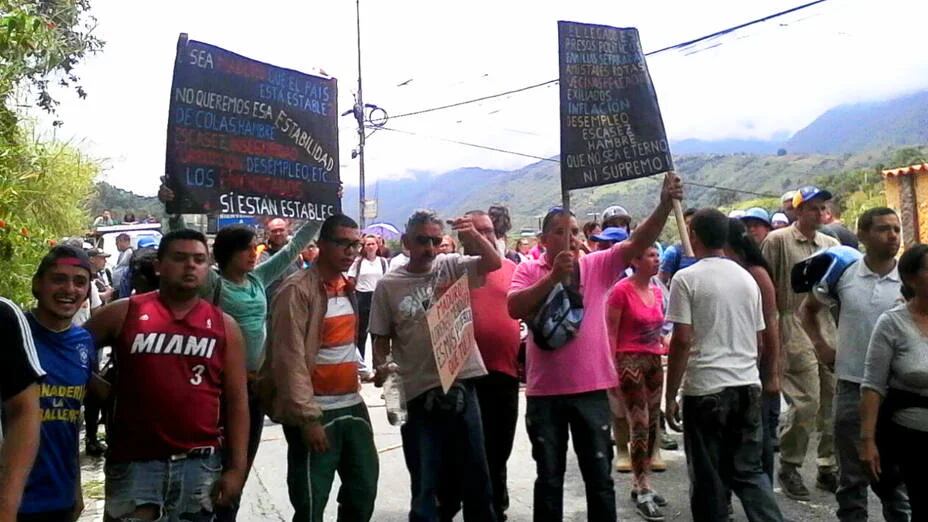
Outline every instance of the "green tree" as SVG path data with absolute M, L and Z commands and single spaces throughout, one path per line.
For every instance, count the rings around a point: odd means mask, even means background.
M 89 12 L 90 0 L 0 0 L 0 293 L 24 305 L 32 301 L 30 285 L 31 276 L 39 260 L 57 238 L 80 233 L 82 224 L 87 221 L 86 205 L 94 177 L 100 172 L 98 163 L 85 157 L 72 145 L 42 140 L 16 109 L 20 102 L 16 97 L 24 91 L 34 96 L 37 107 L 54 114 L 58 102 L 49 91 L 52 84 L 73 88 L 80 97 L 86 96 L 76 71 L 77 66 L 86 55 L 100 50 L 103 43 L 92 34 L 96 22 Z
M 104 43 L 92 34 L 97 21 L 89 12 L 90 0 L 0 0 L 0 98 L 8 102 L 18 86 L 34 89 L 37 106 L 53 114 L 58 103 L 49 90 L 51 84 L 73 88 L 81 98 L 86 96 L 75 68 L 87 54 L 97 53 Z M 0 122 L 5 137 L 12 138 L 12 128 L 18 120 L 18 114 L 5 105 L 1 109 Z
M 68 144 L 40 141 L 31 133 L 17 132 L 15 147 L 9 147 L 0 154 L 0 294 L 24 305 L 31 302 L 31 276 L 40 259 L 57 240 L 63 237 L 83 234 L 82 226 L 87 220 L 86 202 L 91 192 L 93 179 L 100 173 L 99 164 L 81 155 L 80 151 Z

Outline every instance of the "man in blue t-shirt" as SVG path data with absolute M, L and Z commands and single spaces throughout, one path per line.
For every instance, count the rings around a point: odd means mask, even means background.
M 675 273 L 696 263 L 697 259 L 695 257 L 685 256 L 682 244 L 678 243 L 666 249 L 662 257 L 659 273 L 659 278 L 664 285 L 669 286 L 672 278 Z M 684 220 L 688 228 L 691 220 L 697 209 L 693 208 L 687 208 L 684 213 Z
M 78 444 L 82 402 L 95 365 L 95 353 L 93 340 L 87 331 L 72 324 L 72 318 L 89 294 L 93 271 L 88 257 L 82 250 L 63 245 L 54 248 L 42 260 L 33 279 L 33 293 L 37 300 L 37 306 L 27 317 L 39 360 L 46 376 L 40 387 L 40 407 L 42 411 L 39 451 L 28 479 L 19 512 L 18 522 L 36 522 L 74 520 L 84 507 L 80 488 L 79 448 Z

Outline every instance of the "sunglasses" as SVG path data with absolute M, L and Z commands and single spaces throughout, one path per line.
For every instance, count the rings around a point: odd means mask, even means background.
M 442 237 L 437 237 L 421 235 L 413 237 L 416 243 L 422 246 L 426 246 L 431 243 L 432 247 L 439 247 L 442 241 Z

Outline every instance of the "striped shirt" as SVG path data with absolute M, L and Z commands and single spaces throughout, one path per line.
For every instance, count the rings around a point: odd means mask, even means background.
M 3 347 L 0 351 L 0 399 L 4 402 L 14 397 L 33 384 L 41 380 L 45 375 L 40 363 L 29 324 L 24 314 L 16 304 L 5 298 L 0 297 L 0 339 L 4 340 Z M 0 442 L 2 442 L 2 426 L 0 426 Z
M 323 411 L 348 407 L 362 403 L 358 373 L 359 362 L 356 341 L 357 318 L 348 295 L 347 284 L 345 278 L 339 278 L 335 283 L 325 283 L 328 303 L 323 325 L 322 342 L 317 356 L 315 368 L 312 375 L 312 380 L 316 400 Z

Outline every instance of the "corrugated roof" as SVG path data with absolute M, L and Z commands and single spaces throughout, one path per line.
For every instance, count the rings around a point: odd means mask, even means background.
M 883 170 L 881 174 L 885 177 L 895 177 L 907 175 L 911 175 L 921 173 L 928 173 L 928 163 L 923 163 L 905 167 Z

